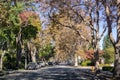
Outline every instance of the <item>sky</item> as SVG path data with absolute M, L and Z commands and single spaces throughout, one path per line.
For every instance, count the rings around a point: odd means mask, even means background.
M 99 15 L 102 16 L 101 20 L 99 22 L 100 29 L 99 33 L 100 35 L 103 31 L 103 26 L 107 26 L 106 20 L 105 20 L 103 15 L 105 14 L 103 12 L 104 10 L 103 8 L 103 11 L 101 10 L 100 12 L 99 10 Z M 106 29 L 106 32 L 105 32 L 103 37 L 101 38 L 99 46 L 101 50 L 102 48 L 103 50 L 103 45 L 102 47 L 103 43 L 103 40 L 106 35 L 107 35 L 108 29 Z M 114 27 L 112 31 L 114 39 L 116 40 L 117 36 L 117 34 L 116 27 Z
M 105 32 L 103 37 L 101 38 L 99 46 L 102 51 L 103 47 L 103 45 L 102 47 L 103 43 L 103 40 L 104 38 L 107 34 L 108 29 L 107 28 L 106 32 Z M 112 33 L 115 40 L 116 42 L 117 36 L 117 31 L 115 26 L 112 30 Z M 100 35 L 102 32 L 103 28 L 100 28 Z M 101 22 L 100 25 L 103 25 L 103 22 Z
M 99 35 L 101 35 L 103 31 L 103 27 L 106 23 L 105 24 L 106 20 L 105 22 L 103 18 L 99 23 L 100 28 Z M 105 32 L 103 37 L 101 38 L 99 46 L 102 51 L 103 48 L 103 40 L 105 35 L 106 37 L 107 33 L 107 29 L 106 32 Z M 114 39 L 116 40 L 117 35 L 116 31 L 117 33 L 116 28 L 113 28 L 112 32 L 113 32 Z M 44 17 L 42 13 L 41 15 L 40 9 L 39 12 L 38 12 L 40 16 L 40 19 L 43 21 L 46 19 L 45 16 Z M 104 15 L 103 14 L 101 10 L 100 12 L 100 16 Z M 39 4 L 36 4 L 36 7 L 39 7 Z M 43 23 L 43 28 L 45 28 L 44 24 Z M 93 14 L 93 16 L 94 16 L 94 15 Z M 48 20 L 46 20 L 46 21 L 47 21 Z

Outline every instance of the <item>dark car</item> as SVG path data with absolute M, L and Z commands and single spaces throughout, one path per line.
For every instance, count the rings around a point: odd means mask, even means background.
M 53 62 L 48 62 L 48 66 L 53 66 Z
M 59 62 L 54 62 L 54 65 L 59 65 Z
M 28 64 L 26 69 L 29 70 L 33 70 L 37 69 L 37 63 L 33 62 L 29 62 L 29 64 Z

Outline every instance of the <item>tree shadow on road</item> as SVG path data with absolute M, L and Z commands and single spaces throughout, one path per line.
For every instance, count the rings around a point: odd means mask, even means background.
M 107 80 L 106 78 L 102 77 L 98 77 L 96 78 L 96 76 L 92 73 L 90 69 L 85 69 L 71 68 L 65 68 L 61 67 L 63 68 L 48 68 L 39 70 L 31 71 L 18 72 L 9 74 L 10 75 L 6 75 L 0 79 L 5 80 L 95 80 L 95 77 L 97 80 Z

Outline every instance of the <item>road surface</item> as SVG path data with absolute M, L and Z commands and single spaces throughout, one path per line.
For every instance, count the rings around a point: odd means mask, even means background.
M 92 73 L 90 70 L 90 69 L 83 68 L 79 68 L 68 66 L 50 66 L 52 67 L 47 67 L 36 70 L 23 70 L 10 72 L 10 73 L 0 77 L 0 80 L 108 80 L 110 79 L 102 78 L 103 77 L 98 78 L 93 74 Z

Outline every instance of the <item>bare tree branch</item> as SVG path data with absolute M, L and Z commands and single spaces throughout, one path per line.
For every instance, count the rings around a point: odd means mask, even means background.
M 105 27 L 102 33 L 99 38 L 99 40 L 102 38 L 107 28 L 108 27 Z
M 50 16 L 50 13 L 47 14 L 49 14 L 49 18 L 54 22 L 56 22 L 56 23 L 61 25 L 62 26 L 69 28 L 75 31 L 81 38 L 90 43 L 91 42 L 87 39 L 81 34 L 80 35 L 80 31 L 75 28 L 76 27 L 72 25 L 72 26 L 65 25 L 61 23 L 57 20 L 56 20 Z

